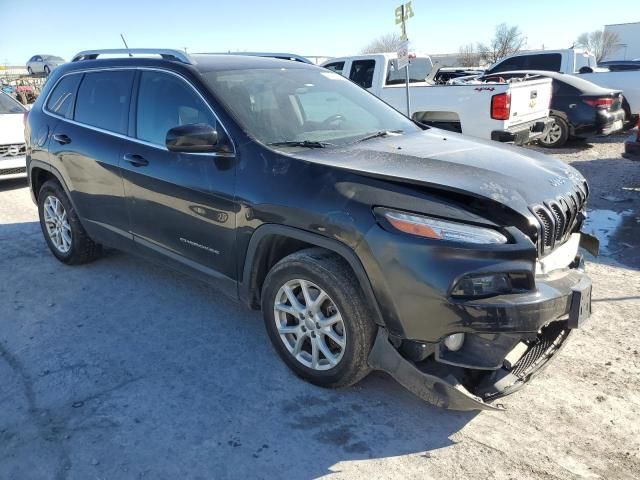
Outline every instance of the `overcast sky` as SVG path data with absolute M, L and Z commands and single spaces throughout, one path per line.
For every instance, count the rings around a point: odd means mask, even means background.
M 354 54 L 377 35 L 398 31 L 394 21 L 394 10 L 400 0 L 270 0 L 256 1 L 182 0 L 178 1 L 156 0 L 110 0 L 99 2 L 88 0 L 0 0 L 0 63 L 23 65 L 33 54 L 54 54 L 69 59 L 80 50 L 102 48 L 122 48 L 120 33 L 124 33 L 130 47 L 188 48 L 188 51 L 285 51 L 304 55 L 333 56 Z M 462 44 L 486 41 L 491 37 L 496 25 L 502 22 L 519 26 L 527 38 L 529 48 L 568 48 L 581 32 L 603 28 L 604 24 L 640 21 L 640 11 L 633 0 L 454 0 L 413 0 L 414 17 L 406 24 L 413 50 L 424 53 L 455 53 Z

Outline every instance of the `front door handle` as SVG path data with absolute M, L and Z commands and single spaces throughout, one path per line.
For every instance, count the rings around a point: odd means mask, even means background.
M 125 154 L 123 157 L 124 160 L 132 165 L 132 166 L 137 167 L 147 166 L 150 162 L 140 155 L 136 154 Z
M 53 139 L 60 144 L 64 145 L 67 144 L 71 143 L 71 138 L 64 134 L 53 134 Z

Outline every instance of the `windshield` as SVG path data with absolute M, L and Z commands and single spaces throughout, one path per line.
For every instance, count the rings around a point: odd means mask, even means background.
M 288 142 L 322 142 L 327 145 L 339 145 L 349 143 L 377 132 L 390 131 L 414 132 L 421 130 L 412 121 L 340 75 L 329 71 L 312 68 L 273 68 L 263 69 L 216 71 L 202 74 L 217 96 L 226 106 L 247 133 L 262 143 L 269 144 Z
M 64 62 L 64 58 L 63 60 L 62 58 L 57 56 L 52 56 L 46 55 L 42 57 L 44 58 L 43 59 L 47 61 L 51 61 Z
M 23 114 L 26 110 L 21 104 L 14 100 L 10 97 L 4 94 L 0 93 L 0 114 Z

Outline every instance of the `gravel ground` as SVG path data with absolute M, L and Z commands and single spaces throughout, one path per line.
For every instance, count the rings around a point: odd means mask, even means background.
M 587 263 L 594 282 L 594 315 L 583 329 L 579 330 L 553 364 L 524 389 L 504 400 L 507 412 L 460 413 L 436 409 L 419 401 L 384 374 L 374 373 L 357 386 L 341 391 L 321 390 L 298 379 L 289 372 L 270 347 L 259 314 L 247 310 L 197 281 L 115 251 L 89 266 L 65 267 L 48 252 L 37 222 L 37 213 L 23 181 L 0 184 L 0 389 L 0 479 L 102 479 L 309 478 L 329 475 L 333 478 L 559 478 L 640 479 L 640 335 L 637 322 L 640 305 L 640 192 L 640 163 L 620 158 L 622 136 L 574 144 L 552 153 L 582 171 L 591 183 L 592 228 L 603 240 L 606 254 Z

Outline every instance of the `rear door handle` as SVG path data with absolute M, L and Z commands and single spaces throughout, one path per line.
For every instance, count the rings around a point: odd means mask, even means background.
M 64 134 L 53 134 L 53 139 L 60 144 L 64 145 L 67 144 L 71 143 L 71 138 Z
M 125 154 L 123 157 L 124 160 L 132 165 L 132 166 L 137 167 L 147 166 L 150 162 L 140 155 L 136 154 Z

